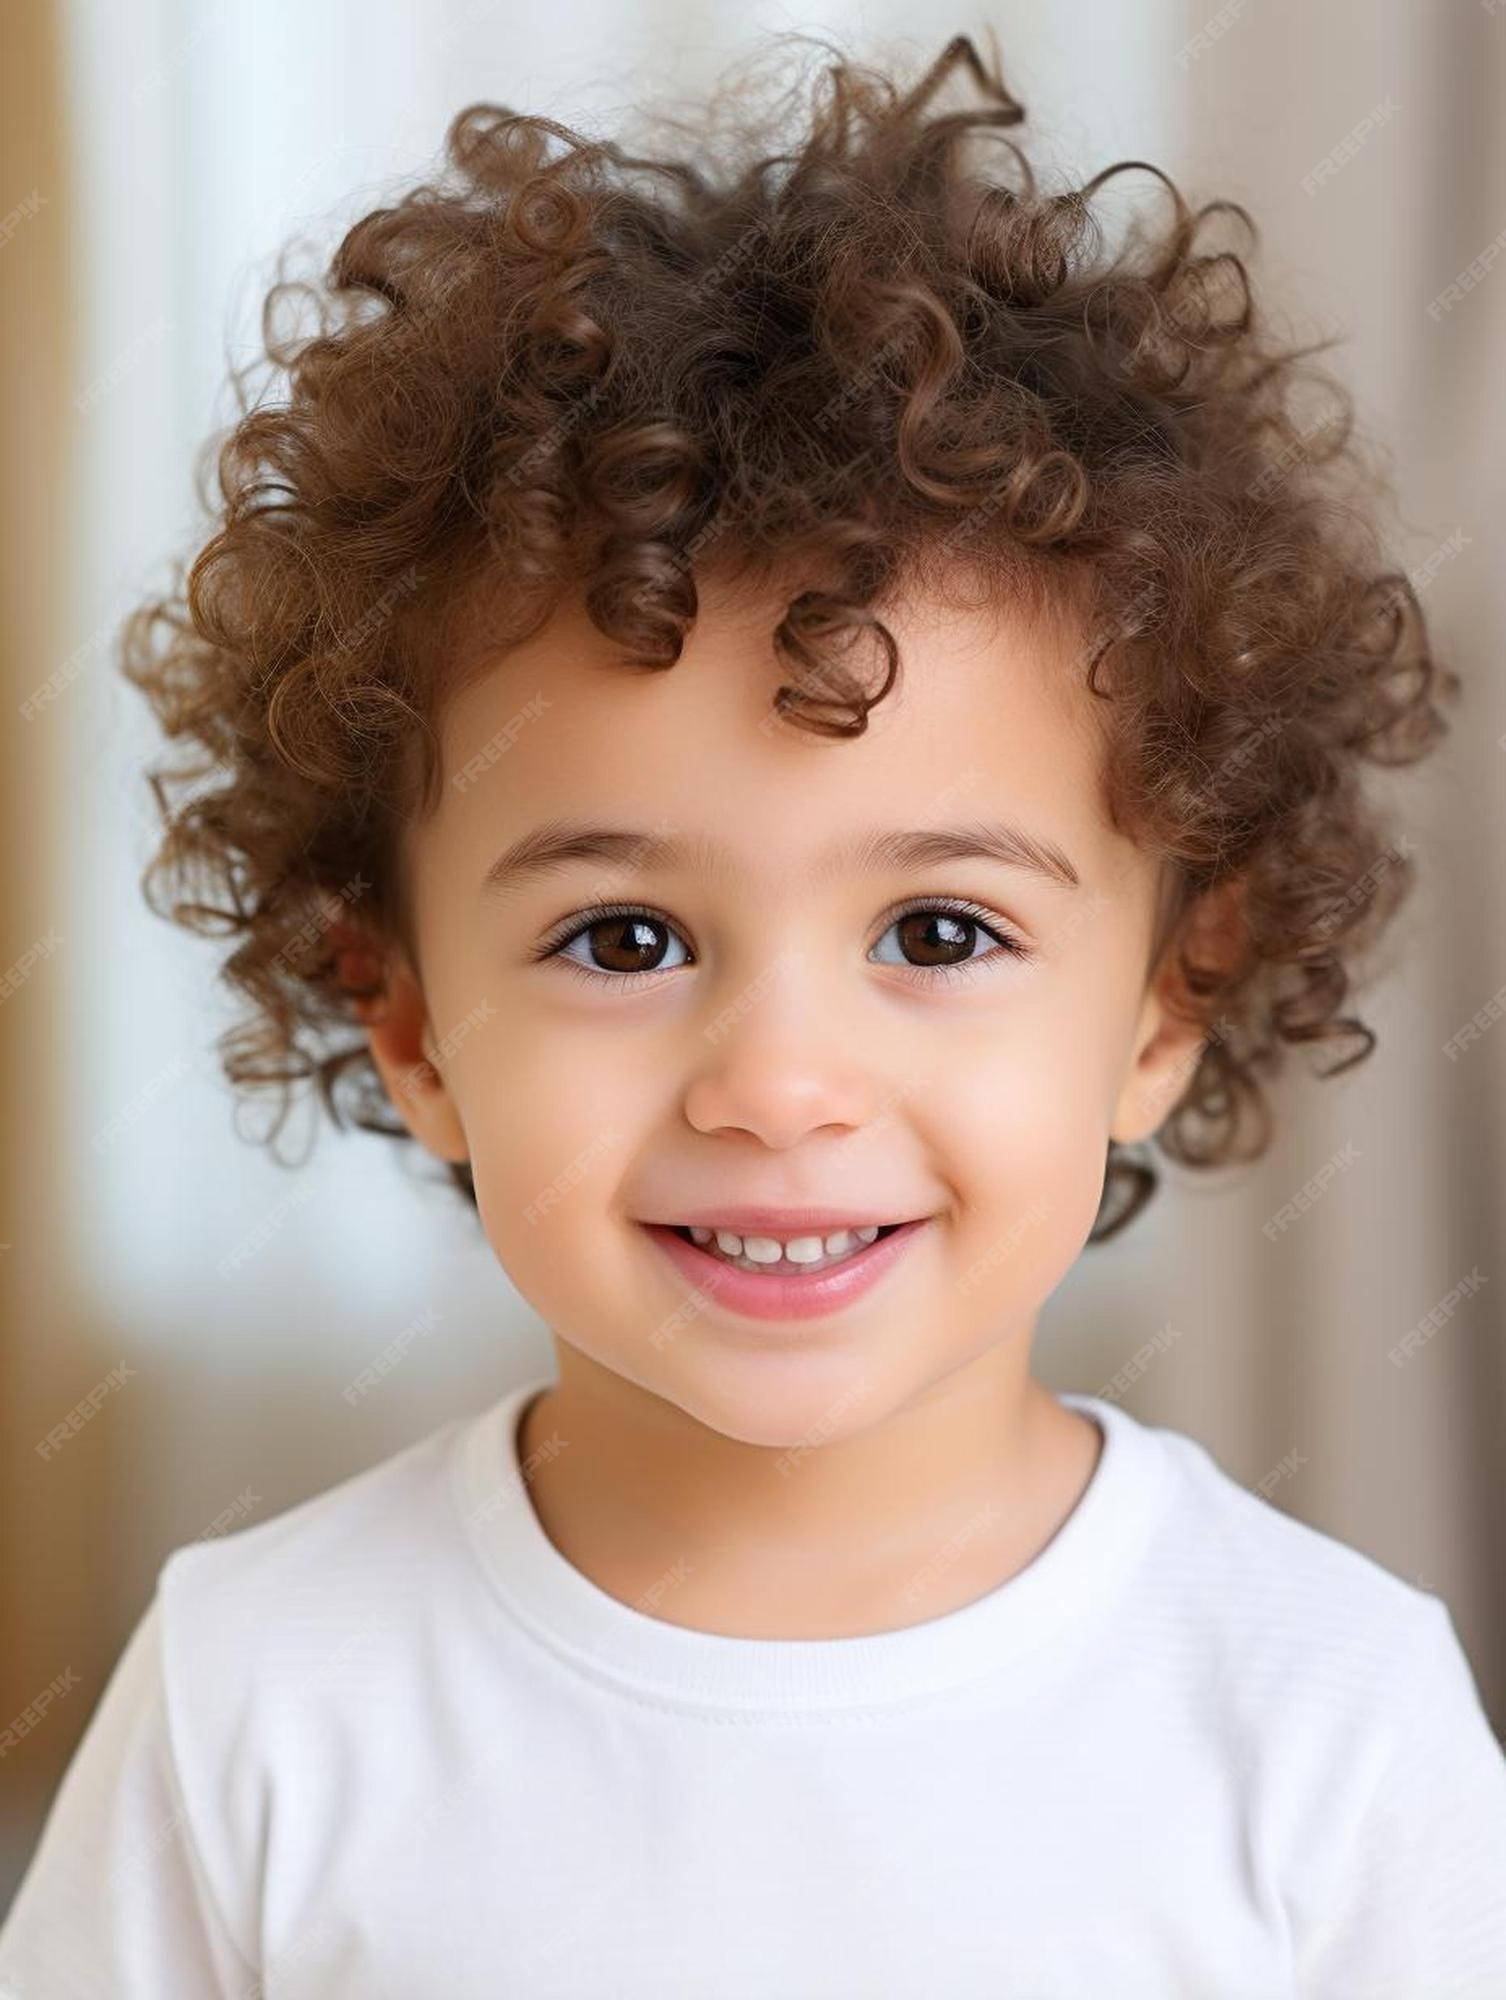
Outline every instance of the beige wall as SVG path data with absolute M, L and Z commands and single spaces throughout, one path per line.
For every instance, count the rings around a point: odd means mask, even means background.
M 108 1436 L 92 1440 L 64 1480 L 49 1477 L 34 1442 L 70 1401 L 75 1333 L 56 1220 L 67 1197 L 61 1169 L 59 1080 L 67 1056 L 58 1027 L 70 918 L 62 906 L 58 871 L 61 746 L 57 732 L 27 726 L 17 706 L 65 654 L 67 551 L 71 531 L 69 398 L 74 362 L 69 256 L 72 191 L 60 124 L 57 22 L 41 0 L 24 0 L 7 14 L 0 74 L 0 205 L 14 225 L 0 248 L 0 689 L 0 970 L 9 970 L 53 930 L 64 938 L 0 1004 L 0 1399 L 0 1711 L 7 1725 L 58 1675 L 74 1670 L 79 1688 L 58 1702 L 57 1728 L 39 1727 L 7 1752 L 0 1774 L 7 1805 L 3 1836 L 14 1845 L 18 1817 L 30 1824 L 110 1667 L 121 1637 L 113 1617 L 101 1617 L 100 1539 L 93 1526 L 109 1502 Z

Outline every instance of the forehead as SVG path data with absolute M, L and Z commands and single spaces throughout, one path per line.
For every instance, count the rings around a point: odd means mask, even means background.
M 787 872 L 791 882 L 845 831 L 1005 820 L 1068 854 L 1085 880 L 1122 866 L 1126 845 L 1109 824 L 1104 808 L 1102 719 L 1087 690 L 1083 629 L 1066 606 L 963 605 L 928 595 L 904 594 L 879 610 L 900 651 L 899 675 L 857 738 L 823 738 L 771 712 L 775 691 L 795 676 L 772 642 L 790 592 L 745 596 L 708 586 L 677 663 L 660 671 L 625 664 L 623 647 L 601 635 L 579 601 L 568 600 L 533 636 L 509 648 L 489 648 L 483 626 L 469 641 L 464 681 L 440 710 L 441 802 L 419 839 L 481 878 L 500 847 L 550 820 L 610 818 L 685 841 L 716 872 L 773 887 Z M 866 634 L 844 658 L 870 692 L 880 685 L 885 657 Z

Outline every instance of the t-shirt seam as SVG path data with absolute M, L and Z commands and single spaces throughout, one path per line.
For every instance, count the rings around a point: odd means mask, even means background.
M 476 1420 L 472 1427 L 458 1436 L 452 1448 L 448 1491 L 473 1559 L 482 1572 L 495 1602 L 518 1630 L 543 1651 L 592 1685 L 654 1712 L 686 1715 L 715 1724 L 750 1727 L 774 1722 L 826 1726 L 833 1721 L 874 1722 L 961 1695 L 969 1695 L 1036 1654 L 1064 1630 L 1106 1610 L 1103 1600 L 1079 1596 L 1069 1605 L 1065 1617 L 1002 1661 L 995 1660 L 962 1680 L 885 1697 L 877 1701 L 790 1708 L 755 1704 L 744 1710 L 660 1693 L 622 1676 L 569 1645 L 525 1611 L 498 1572 L 478 1525 L 471 1519 L 462 1489 L 477 1427 L 497 1415 L 494 1409 Z M 1154 1511 L 1148 1500 L 1136 1539 L 1141 1551 L 1155 1529 Z M 1163 1506 L 1168 1493 L 1162 1474 L 1157 1474 L 1157 1498 Z M 505 1455 L 509 1442 L 504 1435 L 500 1447 Z M 526 1493 L 519 1492 L 519 1504 L 528 1504 Z M 504 1472 L 515 1471 L 503 1456 Z
M 652 1712 L 682 1715 L 713 1725 L 765 1727 L 772 1723 L 811 1727 L 840 1723 L 873 1724 L 943 1703 L 956 1696 L 973 1694 L 990 1681 L 1036 1652 L 1052 1634 L 1042 1634 L 1034 1644 L 959 1681 L 888 1696 L 876 1701 L 856 1701 L 785 1708 L 773 1705 L 751 1705 L 745 1709 L 666 1695 L 625 1679 L 564 1644 L 545 1628 L 527 1617 L 497 1578 L 483 1550 L 476 1551 L 500 1608 L 530 1641 L 591 1685 Z
M 168 1591 L 165 1565 L 157 1583 L 161 1609 L 158 1633 L 158 1678 L 162 1693 L 166 1770 L 183 1827 L 186 1845 L 193 1858 L 195 1882 L 202 1884 L 205 1904 L 224 1938 L 243 1964 L 250 1978 L 259 1982 L 262 1973 L 258 1960 L 245 1950 L 224 1905 L 206 1859 L 203 1843 L 196 1830 L 187 1790 L 183 1781 L 174 1712 L 173 1686 L 175 1677 L 169 1670 Z

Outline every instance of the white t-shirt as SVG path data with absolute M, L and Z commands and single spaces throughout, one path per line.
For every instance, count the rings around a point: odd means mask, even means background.
M 1094 1396 L 1063 1395 L 1104 1427 L 1105 1446 L 1087 1490 L 1059 1532 L 1020 1574 L 963 1608 L 878 1636 L 754 1641 L 679 1627 L 606 1594 L 547 1539 L 519 1474 L 516 1426 L 540 1379 L 275 1518 L 171 1554 L 75 1756 L 0 1939 L 0 1995 L 51 2000 L 483 2000 L 675 2000 L 984 2000 L 1439 1999 L 1506 1995 L 1506 1769 L 1444 1603 L 1243 1489 L 1194 1441 Z

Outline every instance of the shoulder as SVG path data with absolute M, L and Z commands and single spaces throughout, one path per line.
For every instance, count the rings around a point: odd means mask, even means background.
M 1158 1632 L 1192 1636 L 1174 1673 L 1177 1703 L 1241 1782 L 1248 1864 L 1279 1893 L 1300 1959 L 1303 1992 L 1463 1992 L 1464 1966 L 1506 1965 L 1506 1907 L 1500 1887 L 1506 1860 L 1506 1758 L 1492 1728 L 1447 1603 L 1346 1542 L 1292 1517 L 1230 1476 L 1206 1448 L 1178 1432 L 1148 1434 L 1166 1459 L 1172 1500 L 1163 1517 Z
M 386 1459 L 252 1527 L 175 1548 L 159 1570 L 160 1664 L 167 1718 L 189 1812 L 212 1849 L 247 1857 L 263 1852 L 274 1808 L 287 1820 L 329 1809 L 354 1761 L 382 1732 L 372 1722 L 421 1712 L 443 1636 L 477 1599 L 474 1558 L 454 1501 L 456 1456 L 489 1413 L 454 1419 Z
M 1132 1663 L 1148 1710 L 1157 1704 L 1206 1746 L 1242 1787 L 1251 1853 L 1281 1881 L 1295 1919 L 1317 1932 L 1339 1900 L 1353 1895 L 1356 1868 L 1408 1870 L 1420 1892 L 1419 1842 L 1458 1859 L 1463 1848 L 1506 1859 L 1506 1766 L 1447 1603 L 1340 1538 L 1292 1517 L 1227 1472 L 1209 1449 L 1189 1436 L 1115 1411 L 1132 1454 L 1161 1495 L 1117 1662 L 1122 1675 Z M 1459 1860 L 1458 1883 L 1475 1881 Z
M 1109 1412 L 1140 1457 L 1157 1462 L 1163 1500 L 1144 1573 L 1143 1593 L 1155 1623 L 1196 1633 L 1196 1646 L 1231 1697 L 1252 1708 L 1267 1700 L 1287 1704 L 1296 1723 L 1305 1706 L 1330 1722 L 1339 1714 L 1390 1733 L 1403 1723 L 1421 1680 L 1444 1678 L 1462 1660 L 1447 1604 L 1342 1538 L 1286 1513 L 1256 1487 L 1247 1487 L 1226 1470 L 1209 1448 L 1183 1431 L 1143 1422 L 1115 1405 Z M 1281 1465 L 1300 1479 L 1302 1454 L 1293 1450 Z
M 454 1453 L 479 1417 L 468 1416 L 451 1420 L 383 1460 L 266 1519 L 222 1535 L 205 1537 L 171 1550 L 158 1576 L 168 1643 L 207 1636 L 210 1630 L 234 1631 L 238 1641 L 287 1629 L 344 1628 L 357 1608 L 402 1600 L 404 1594 L 422 1586 L 434 1558 L 454 1540 L 451 1482 Z

